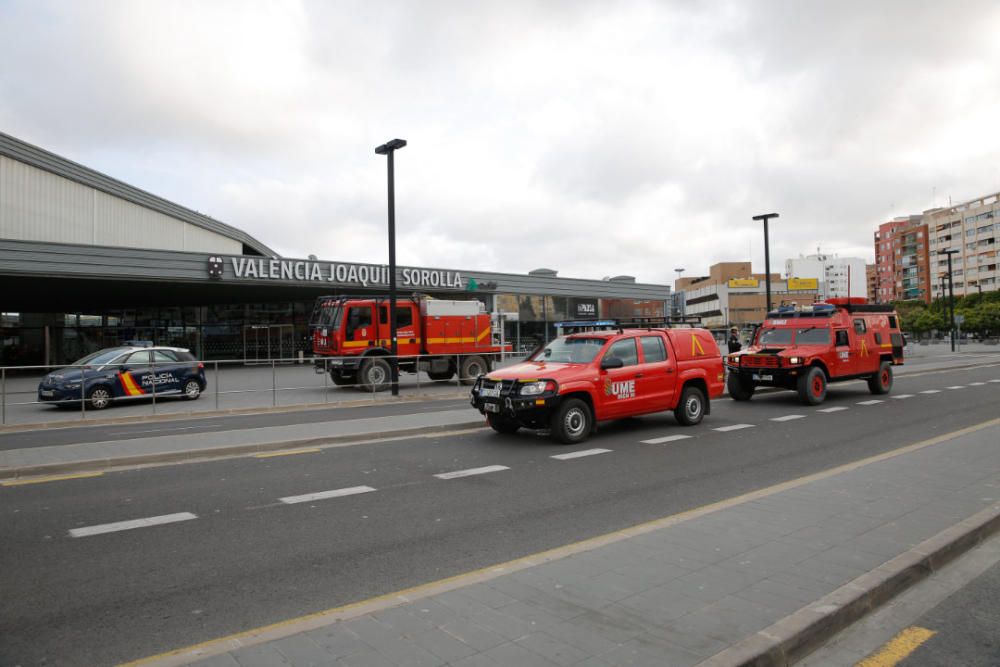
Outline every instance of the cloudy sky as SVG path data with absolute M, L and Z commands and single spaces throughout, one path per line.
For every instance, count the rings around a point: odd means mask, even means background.
M 89 1 L 0 0 L 0 130 L 245 230 L 283 255 L 346 261 L 386 262 L 385 159 L 374 154 L 374 146 L 397 136 L 410 142 L 396 157 L 398 260 L 401 264 L 522 273 L 544 265 L 572 278 L 632 274 L 642 282 L 672 283 L 677 266 L 702 275 L 713 262 L 750 260 L 763 271 L 762 229 L 750 216 L 777 210 L 770 234 L 774 267 L 790 256 L 822 250 L 872 259 L 872 231 L 881 221 L 1000 190 L 1000 4 L 995 0 L 946 2 L 918 0 L 594 2 L 584 0 L 444 2 Z

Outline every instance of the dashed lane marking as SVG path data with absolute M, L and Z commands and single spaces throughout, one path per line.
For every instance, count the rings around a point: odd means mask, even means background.
M 754 424 L 737 424 L 716 428 L 712 430 L 720 432 L 727 432 L 750 428 L 754 427 Z
M 199 518 L 194 514 L 189 512 L 183 512 L 172 514 L 124 521 L 79 528 L 70 529 L 68 534 L 72 537 L 77 538 L 109 533 L 191 520 Z
M 854 667 L 893 667 L 910 655 L 921 645 L 938 633 L 915 625 L 905 629 L 884 645 L 875 653 L 858 663 Z
M 377 489 L 367 486 L 352 487 L 287 497 L 279 498 L 282 503 L 290 504 L 294 504 L 347 496 L 372 492 Z
M 1000 379 L 992 379 L 987 382 L 991 383 L 1000 383 Z
M 940 390 L 934 389 L 930 389 L 928 390 L 924 390 L 919 393 L 924 394 L 934 394 L 939 393 L 942 391 Z
M 770 421 L 779 422 L 783 422 L 795 420 L 804 418 L 806 415 L 794 414 L 792 415 L 788 415 L 780 417 L 772 418 L 771 417 Z
M 957 386 L 950 386 L 946 388 L 952 390 L 957 390 L 965 388 L 964 386 L 960 386 L 956 385 Z
M 21 479 L 16 479 L 0 482 L 0 486 L 18 486 L 49 482 L 103 476 L 103 472 L 86 472 L 82 473 L 75 473 L 37 477 L 32 477 Z
M 970 381 L 969 386 L 983 386 L 987 383 L 981 382 L 971 382 Z
M 872 399 L 872 400 L 858 402 L 857 404 L 859 405 L 863 405 L 868 406 L 878 404 L 884 402 L 883 400 Z
M 567 460 L 595 455 L 612 452 L 612 450 L 600 448 L 591 449 L 550 456 L 551 458 L 561 460 Z
M 640 441 L 644 444 L 663 444 L 667 443 L 691 438 L 693 436 L 685 435 L 672 435 L 663 437 Z
M 891 397 L 897 400 L 910 398 L 914 396 L 913 394 L 903 394 L 899 395 L 895 395 Z
M 445 473 L 435 474 L 434 477 L 445 480 L 477 475 L 486 474 L 505 470 L 509 470 L 509 467 L 500 465 L 495 465 L 476 468 L 449 472 Z
M 848 408 L 844 406 L 836 406 L 817 410 L 819 412 L 826 413 L 830 413 L 848 410 Z

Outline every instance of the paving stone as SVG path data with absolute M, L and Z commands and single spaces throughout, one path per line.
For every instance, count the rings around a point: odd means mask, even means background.
M 619 646 L 619 642 L 613 641 L 599 634 L 590 631 L 576 624 L 576 618 L 574 620 L 546 629 L 546 633 L 557 639 L 591 655 L 599 655 L 605 653 Z
M 819 553 L 815 555 L 815 559 L 821 561 L 854 568 L 859 568 L 864 571 L 868 571 L 877 567 L 888 560 L 878 555 L 844 546 L 837 546 Z
M 620 601 L 612 606 L 618 606 L 645 617 L 656 623 L 665 624 L 675 619 L 703 608 L 708 604 L 704 600 L 684 595 L 662 587 Z
M 296 667 L 327 667 L 334 664 L 336 658 L 305 633 L 295 635 L 277 640 L 270 643 L 287 661 Z
M 471 622 L 509 640 L 513 640 L 536 631 L 540 628 L 528 620 L 518 618 L 493 609 L 475 614 L 467 619 Z
M 440 626 L 460 616 L 459 612 L 452 608 L 440 603 L 433 598 L 424 598 L 409 605 L 410 611 L 418 618 L 425 620 L 433 626 Z
M 364 651 L 371 650 L 371 645 L 365 642 L 351 629 L 343 621 L 321 628 L 304 633 L 319 646 L 336 658 L 343 657 Z
M 529 602 L 517 601 L 499 608 L 498 607 L 497 611 L 512 617 L 531 623 L 536 632 L 540 629 L 557 624 L 565 620 Z
M 384 656 L 373 649 L 366 649 L 364 650 L 338 659 L 336 664 L 340 667 L 399 667 Z
M 227 653 L 215 656 L 201 660 L 195 663 L 191 663 L 191 667 L 240 667 L 240 665 L 233 656 L 228 653 Z
M 479 612 L 489 610 L 491 607 L 467 595 L 459 589 L 436 595 L 433 599 L 437 602 L 456 611 L 459 616 L 467 617 Z
M 673 647 L 664 642 L 657 646 L 648 641 L 632 640 L 599 657 L 614 665 L 624 667 L 662 667 L 666 665 L 673 667 L 685 667 L 701 661 L 701 657 L 679 647 Z
M 517 644 L 547 658 L 551 662 L 565 666 L 573 665 L 587 658 L 589 654 L 577 648 L 559 640 L 542 631 L 531 634 L 516 640 Z
M 500 663 L 482 653 L 476 653 L 478 654 L 460 660 L 451 664 L 451 667 L 505 667 Z
M 412 641 L 431 653 L 437 656 L 447 663 L 468 657 L 477 653 L 476 649 L 440 629 L 436 628 L 427 632 L 412 637 Z
M 492 587 L 486 583 L 481 583 L 461 588 L 462 593 L 494 609 L 514 602 L 515 598 L 507 595 Z
M 440 667 L 446 663 L 442 658 L 424 649 L 412 639 L 404 638 L 386 638 L 385 640 L 372 645 L 376 651 L 400 667 Z
M 378 612 L 373 616 L 377 621 L 391 629 L 398 635 L 409 635 L 422 633 L 436 626 L 430 618 L 419 615 L 413 609 L 411 605 L 406 605 L 401 607 L 397 607 Z
M 760 575 L 717 566 L 710 566 L 703 569 L 675 579 L 664 584 L 663 588 L 686 596 L 709 601 L 714 601 L 743 589 L 761 579 Z
M 471 622 L 466 619 L 459 618 L 451 621 L 440 627 L 443 631 L 479 651 L 487 650 L 506 642 L 506 638 Z
M 554 667 L 558 664 L 525 647 L 513 642 L 509 642 L 484 652 L 483 655 L 502 665 L 515 665 L 519 667 Z
M 261 645 L 246 647 L 230 652 L 230 654 L 237 662 L 242 667 L 281 667 L 292 666 L 271 644 L 263 644 Z

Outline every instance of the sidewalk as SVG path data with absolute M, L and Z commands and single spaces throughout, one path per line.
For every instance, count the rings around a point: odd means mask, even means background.
M 334 665 L 351 666 L 453 665 L 459 667 L 495 665 L 577 665 L 584 666 L 785 664 L 799 658 L 841 628 L 1000 528 L 1000 419 L 828 471 L 614 533 L 439 582 L 236 635 L 150 659 L 139 664 L 223 667 Z

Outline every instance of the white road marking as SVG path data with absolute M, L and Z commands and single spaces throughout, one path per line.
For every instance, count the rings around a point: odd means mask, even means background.
M 818 412 L 830 413 L 847 410 L 849 408 L 841 406 L 828 407 L 830 408 L 819 409 Z
M 784 422 L 794 420 L 801 419 L 805 417 L 805 415 L 794 414 L 775 418 L 771 418 L 770 420 L 776 422 Z
M 197 519 L 197 515 L 187 512 L 124 521 L 73 529 L 69 529 L 70 536 L 77 538 L 159 525 Z
M 663 437 L 640 441 L 644 444 L 664 444 L 670 442 L 691 438 L 693 436 L 685 435 L 672 435 Z
M 500 465 L 495 465 L 483 467 L 436 474 L 434 476 L 440 479 L 451 479 L 469 476 L 491 473 L 510 469 L 509 467 Z
M 598 448 L 585 450 L 550 456 L 551 458 L 561 460 L 566 460 L 589 456 L 611 452 L 613 450 Z
M 878 404 L 883 402 L 885 401 L 879 400 L 874 399 L 872 400 L 864 401 L 856 403 L 859 405 L 864 405 L 866 406 Z
M 992 379 L 987 382 L 991 383 L 1000 383 L 1000 379 Z
M 982 386 L 986 384 L 983 382 L 972 382 L 968 384 L 970 385 L 968 386 Z
M 752 424 L 737 424 L 733 425 L 720 427 L 713 429 L 713 430 L 721 432 L 726 432 L 744 429 L 756 426 Z
M 964 386 L 950 386 L 946 389 L 957 390 L 965 388 Z
M 905 399 L 913 397 L 915 395 L 909 394 L 903 394 L 899 395 L 895 395 L 891 397 L 894 399 Z
M 294 504 L 347 496 L 371 492 L 377 490 L 368 486 L 359 486 L 357 487 L 352 487 L 293 496 L 279 498 L 280 501 L 287 504 Z
M 932 389 L 928 389 L 930 390 L 926 390 L 919 392 L 922 394 L 934 394 L 942 392 L 940 391 L 942 390 Z

